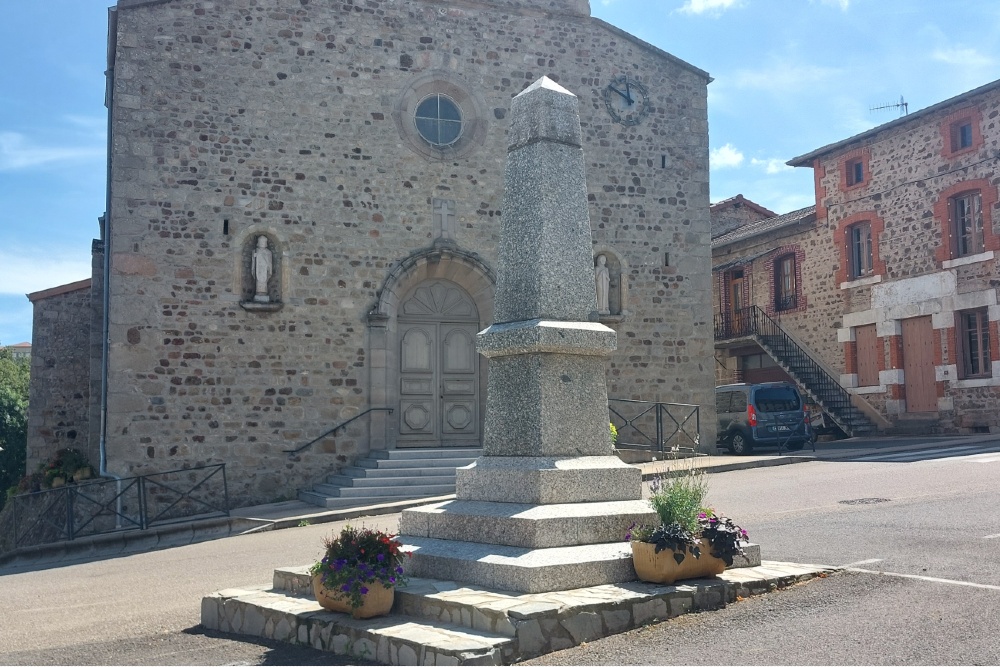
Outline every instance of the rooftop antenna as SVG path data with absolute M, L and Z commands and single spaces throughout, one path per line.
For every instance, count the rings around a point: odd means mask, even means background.
M 889 109 L 899 109 L 899 114 L 901 118 L 904 115 L 908 114 L 908 104 L 901 95 L 897 103 L 888 103 L 883 105 L 871 107 L 870 112 L 879 111 Z

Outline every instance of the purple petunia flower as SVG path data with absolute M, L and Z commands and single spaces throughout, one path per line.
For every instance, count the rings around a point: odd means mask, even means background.
M 360 593 L 363 595 L 367 594 L 369 591 L 370 590 L 366 587 L 362 586 L 360 590 Z

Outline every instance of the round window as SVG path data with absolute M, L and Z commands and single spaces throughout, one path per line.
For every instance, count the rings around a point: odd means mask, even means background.
M 450 98 L 441 94 L 433 94 L 421 101 L 415 111 L 414 120 L 417 131 L 423 139 L 433 146 L 439 148 L 443 148 L 451 145 L 458 141 L 462 134 L 463 122 L 461 108 Z

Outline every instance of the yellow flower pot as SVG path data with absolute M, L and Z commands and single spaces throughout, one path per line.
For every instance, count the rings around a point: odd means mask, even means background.
M 633 564 L 639 579 L 652 583 L 672 584 L 677 581 L 692 578 L 709 577 L 721 574 L 726 568 L 726 562 L 711 555 L 711 547 L 707 540 L 701 539 L 699 543 L 701 555 L 697 559 L 688 549 L 682 562 L 678 564 L 674 556 L 674 550 L 668 548 L 656 554 L 654 544 L 640 541 L 632 541 Z
M 376 582 L 368 585 L 368 593 L 362 596 L 362 605 L 356 609 L 352 609 L 350 598 L 337 591 L 330 590 L 324 586 L 320 575 L 313 575 L 311 580 L 314 596 L 321 607 L 330 611 L 346 613 L 350 614 L 355 618 L 369 618 L 388 614 L 391 610 L 394 600 L 394 588 L 386 587 Z

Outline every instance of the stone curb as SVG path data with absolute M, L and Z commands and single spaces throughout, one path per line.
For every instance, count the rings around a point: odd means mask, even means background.
M 337 654 L 373 659 L 386 664 L 509 664 L 689 613 L 718 609 L 749 596 L 767 593 L 839 571 L 829 566 L 764 561 L 760 566 L 728 570 L 717 578 L 689 580 L 673 586 L 633 582 L 538 594 L 500 592 L 453 582 L 412 578 L 408 586 L 398 590 L 391 615 L 363 622 L 325 611 L 304 591 L 296 568 L 275 571 L 274 586 L 218 591 L 202 600 L 202 624 L 209 629 L 300 644 Z

